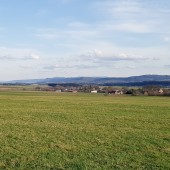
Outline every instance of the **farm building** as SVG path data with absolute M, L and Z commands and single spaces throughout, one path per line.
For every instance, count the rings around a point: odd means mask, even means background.
M 123 93 L 123 91 L 119 90 L 111 90 L 113 91 L 108 91 L 109 94 L 120 95 L 124 94 Z
M 93 91 L 90 92 L 92 93 L 97 93 L 97 90 L 93 90 Z

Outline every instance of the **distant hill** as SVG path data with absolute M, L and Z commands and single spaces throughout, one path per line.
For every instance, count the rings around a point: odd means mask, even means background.
M 15 80 L 7 82 L 5 83 L 20 84 L 42 84 L 57 83 L 61 84 L 62 83 L 72 83 L 81 84 L 85 84 L 108 85 L 129 85 L 127 86 L 133 85 L 137 85 L 141 86 L 146 84 L 147 85 L 151 84 L 164 85 L 170 86 L 170 75 L 143 75 L 139 76 L 123 77 L 72 77 L 68 78 L 64 77 L 58 77 L 42 79 L 38 79 L 20 80 Z

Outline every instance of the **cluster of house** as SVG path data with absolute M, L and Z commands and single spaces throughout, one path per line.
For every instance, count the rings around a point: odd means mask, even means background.
M 93 87 L 89 87 L 85 86 L 87 87 L 70 87 L 57 89 L 55 90 L 57 93 L 64 92 L 70 92 L 72 93 L 83 92 L 96 94 L 97 93 L 105 93 L 111 95 L 111 94 L 115 95 L 119 95 L 126 94 L 126 91 L 117 89 L 111 90 L 106 89 L 108 88 L 96 87 L 97 88 Z
M 79 92 L 76 90 L 71 90 L 67 89 L 63 90 L 59 89 L 59 90 L 54 91 L 58 93 L 64 92 L 68 92 L 75 93 Z
M 87 86 L 68 86 L 56 85 L 58 86 L 50 87 L 41 90 L 50 91 L 54 91 L 57 93 L 66 92 L 75 93 L 79 92 L 90 93 L 103 93 L 107 95 L 120 95 L 127 94 L 137 96 L 143 95 L 154 96 L 164 95 L 165 96 L 170 96 L 170 89 L 166 88 L 157 87 L 153 86 L 140 88 L 125 88 L 127 87 L 122 88 L 118 87 L 120 88 L 113 87 L 99 86 L 85 85 Z
M 170 96 L 170 89 L 168 88 L 158 88 L 148 89 L 144 88 L 143 89 L 139 89 L 135 90 L 132 94 L 134 95 L 138 95 L 153 96 Z
M 105 88 L 105 89 L 100 88 L 96 90 L 96 89 L 89 90 L 91 89 L 88 90 L 90 91 L 84 91 L 79 89 L 75 89 L 71 88 L 71 89 L 60 90 L 56 90 L 56 92 L 68 92 L 75 93 L 80 92 L 97 93 L 103 93 L 107 95 L 119 95 L 128 94 L 136 96 L 143 96 L 141 95 L 150 96 L 170 96 L 170 89 L 166 88 L 166 89 L 161 88 L 153 89 L 146 89 L 142 88 L 141 90 L 141 88 L 135 89 L 117 89 L 109 90 Z

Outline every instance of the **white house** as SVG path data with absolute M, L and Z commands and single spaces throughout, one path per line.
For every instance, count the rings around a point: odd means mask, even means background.
M 93 91 L 90 92 L 92 93 L 97 93 L 97 90 L 93 90 Z
M 61 90 L 59 89 L 60 90 L 56 90 L 56 93 L 61 93 Z

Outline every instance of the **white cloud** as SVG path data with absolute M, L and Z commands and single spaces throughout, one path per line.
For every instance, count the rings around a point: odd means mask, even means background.
M 31 69 L 34 69 L 35 67 L 31 65 L 20 65 L 19 67 L 23 69 L 29 69 L 27 70 Z
M 0 47 L 0 60 L 37 60 L 41 58 L 36 54 L 34 54 L 38 52 L 37 51 L 32 49 L 28 49 L 20 48 L 22 49 L 16 48 Z
M 31 59 L 36 60 L 40 59 L 40 56 L 35 54 L 31 54 L 30 57 Z
M 170 65 L 164 65 L 165 68 L 170 68 Z
M 148 26 L 148 25 L 141 24 L 137 23 L 122 23 L 124 24 L 119 24 L 114 26 L 113 28 L 114 30 L 123 31 L 131 32 L 138 33 L 147 33 L 151 32 L 151 30 Z
M 15 58 L 7 55 L 6 55 L 0 55 L 0 60 L 13 60 Z
M 93 63 L 89 64 L 75 63 L 77 62 L 73 63 L 68 63 L 70 64 L 63 63 L 52 65 L 48 65 L 44 67 L 43 68 L 43 69 L 50 70 L 66 69 L 85 69 L 96 68 L 100 66 L 98 65 L 94 65 Z
M 102 12 L 102 14 L 106 17 L 104 22 L 110 24 L 111 28 L 116 28 L 117 30 L 124 31 L 128 32 L 128 31 L 136 33 L 149 33 L 147 32 L 162 33 L 169 32 L 170 27 L 169 23 L 170 11 L 168 8 L 162 7 L 160 2 L 150 3 L 150 1 L 134 0 L 108 0 L 104 1 L 100 1 L 96 3 L 95 3 L 94 7 L 99 14 Z M 163 26 L 166 25 L 166 27 Z
M 115 1 L 109 0 L 105 0 L 107 1 L 100 1 L 95 4 L 95 6 L 98 10 L 103 11 L 103 12 L 108 14 L 108 13 L 113 16 L 114 16 L 118 17 L 116 16 L 123 18 L 121 17 L 125 17 L 126 18 L 135 14 L 136 15 L 138 15 L 144 12 L 143 11 L 141 8 L 141 6 L 139 2 L 140 1 L 130 0 L 131 1 L 127 0 L 113 0 Z
M 85 54 L 78 55 L 78 57 L 82 58 L 86 60 L 91 60 L 96 62 L 96 61 L 100 62 L 109 61 L 107 62 L 114 61 L 134 61 L 145 60 L 148 58 L 137 55 L 135 55 L 124 53 L 116 53 L 105 51 L 103 51 L 96 49 L 93 50 Z
M 121 62 L 128 62 L 129 67 L 125 66 L 123 67 L 126 68 L 130 69 L 134 68 L 131 63 L 141 61 L 149 59 L 147 58 L 142 56 L 129 54 L 127 53 L 114 53 L 110 51 L 103 51 L 98 49 L 94 49 L 86 53 L 77 55 L 72 55 L 70 59 L 66 60 L 68 61 L 66 62 L 63 60 L 58 61 L 58 63 L 53 65 L 54 64 L 50 64 L 43 67 L 43 69 L 49 70 L 53 70 L 72 69 L 79 69 L 77 70 L 84 69 L 105 68 L 113 68 L 117 69 L 118 68 L 122 68 Z
M 162 39 L 166 42 L 170 42 L 170 37 L 165 37 Z

